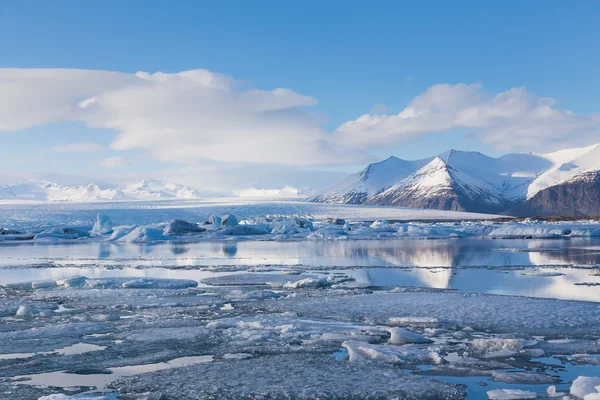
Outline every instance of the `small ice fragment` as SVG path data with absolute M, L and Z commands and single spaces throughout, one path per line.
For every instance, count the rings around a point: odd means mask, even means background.
M 432 343 L 433 341 L 421 335 L 402 328 L 396 328 L 389 328 L 388 330 L 391 334 L 390 343 L 395 344 L 401 345 L 406 344 L 417 344 Z
M 487 392 L 489 400 L 511 400 L 534 399 L 538 398 L 535 392 L 526 391 L 518 389 L 495 389 Z
M 310 288 L 318 288 L 328 286 L 333 282 L 329 279 L 324 277 L 320 277 L 318 278 L 308 278 L 292 282 L 292 281 L 286 283 L 283 287 L 287 289 Z
M 522 349 L 525 343 L 523 339 L 514 339 L 492 338 L 490 339 L 476 339 L 472 341 L 473 348 L 481 353 L 484 358 L 505 357 L 509 357 L 518 354 Z
M 33 307 L 28 305 L 21 305 L 18 309 L 15 315 L 15 316 L 19 317 L 23 317 L 27 316 L 36 315 L 40 313 L 40 311 Z
M 560 397 L 566 394 L 564 393 L 566 392 L 557 392 L 556 387 L 553 385 L 552 385 L 547 388 L 546 392 L 549 397 Z

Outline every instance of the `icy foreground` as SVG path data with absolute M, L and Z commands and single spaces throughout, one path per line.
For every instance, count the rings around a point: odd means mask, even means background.
M 466 391 L 464 387 L 452 386 L 376 365 L 360 365 L 346 362 L 342 363 L 328 356 L 307 354 L 295 355 L 269 355 L 256 359 L 226 360 L 209 364 L 200 364 L 174 370 L 168 370 L 145 376 L 143 375 L 118 381 L 111 385 L 123 392 L 155 392 L 160 391 L 173 398 L 185 399 L 293 399 L 369 400 L 399 398 L 409 400 L 448 400 L 464 398 Z
M 475 294 L 412 288 L 360 287 L 346 274 L 288 271 L 236 273 L 197 281 L 192 279 L 71 276 L 62 279 L 11 284 L 0 289 L 0 394 L 12 399 L 74 400 L 95 397 L 102 400 L 131 399 L 464 399 L 468 391 L 459 378 L 476 377 L 490 387 L 475 386 L 489 392 L 489 398 L 510 398 L 526 392 L 540 398 L 551 392 L 564 392 L 574 400 L 579 393 L 595 394 L 596 380 L 580 378 L 576 383 L 563 369 L 544 364 L 542 356 L 595 369 L 599 348 L 600 309 L 596 303 Z M 455 377 L 452 383 L 443 383 L 448 376 Z

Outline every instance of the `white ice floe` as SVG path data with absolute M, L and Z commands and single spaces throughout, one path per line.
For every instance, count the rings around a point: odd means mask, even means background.
M 419 334 L 407 330 L 402 328 L 391 328 L 387 330 L 391 333 L 390 343 L 399 345 L 410 344 L 419 344 L 432 343 L 433 341 Z
M 521 339 L 512 339 L 490 338 L 488 339 L 476 339 L 472 341 L 473 348 L 485 358 L 508 357 L 518 354 L 525 345 L 525 341 Z
M 308 278 L 295 281 L 290 281 L 286 283 L 283 287 L 287 289 L 312 288 L 324 287 L 332 285 L 336 281 L 335 278 L 329 277 L 318 277 L 316 278 Z
M 491 400 L 515 400 L 536 399 L 538 395 L 534 392 L 517 389 L 497 389 L 493 390 L 487 391 L 488 399 Z
M 348 352 L 350 362 L 363 362 L 369 360 L 379 362 L 395 364 L 441 364 L 443 360 L 439 353 L 423 348 L 412 346 L 399 346 L 371 344 L 361 341 L 349 340 L 342 343 L 342 345 Z
M 587 400 L 595 400 L 596 397 L 588 397 L 591 395 L 595 395 L 600 392 L 600 377 L 594 377 L 580 376 L 573 381 L 570 390 L 570 394 L 582 399 Z

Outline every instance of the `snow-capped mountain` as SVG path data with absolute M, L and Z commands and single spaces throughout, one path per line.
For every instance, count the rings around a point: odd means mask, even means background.
M 122 190 L 128 197 L 140 200 L 173 199 L 193 199 L 201 197 L 200 193 L 195 189 L 179 184 L 152 179 L 142 180 L 123 187 Z
M 600 170 L 600 144 L 589 147 L 565 150 L 546 154 L 525 153 L 509 154 L 496 158 L 487 156 L 481 153 L 451 150 L 431 158 L 414 161 L 406 161 L 393 157 L 380 163 L 371 165 L 357 173 L 349 175 L 345 179 L 311 198 L 309 201 L 333 203 L 358 203 L 480 212 L 506 212 L 527 201 L 548 188 L 568 182 L 578 182 L 578 177 Z
M 9 200 L 24 200 L 47 201 L 70 201 L 75 202 L 119 200 L 126 198 L 124 194 L 121 190 L 111 188 L 105 189 L 101 189 L 98 185 L 94 184 L 71 186 L 65 186 L 57 183 L 40 180 L 30 180 L 22 184 L 10 186 L 4 186 L 0 188 L 0 199 Z
M 518 216 L 554 216 L 558 215 L 563 216 L 600 216 L 600 171 L 594 171 L 583 173 L 573 177 L 559 184 L 551 186 L 539 191 L 533 196 L 522 203 L 508 210 L 507 214 Z
M 46 201 L 84 202 L 132 200 L 188 199 L 201 198 L 200 194 L 197 190 L 178 184 L 156 180 L 142 180 L 133 184 L 112 188 L 101 188 L 95 184 L 68 186 L 52 182 L 40 180 L 29 180 L 21 184 L 0 187 L 0 200 L 23 200 Z
M 472 210 L 494 212 L 503 211 L 505 201 L 499 195 L 498 191 L 490 184 L 466 174 L 460 172 L 439 157 L 435 157 L 431 162 L 383 192 L 368 198 L 365 204 L 399 206 L 419 208 L 427 208 L 459 211 Z
M 349 204 L 360 204 L 366 201 L 369 196 L 373 196 L 387 189 L 394 184 L 428 163 L 432 159 L 428 159 L 413 161 L 407 161 L 393 156 L 383 161 L 369 165 L 364 169 L 348 176 L 341 181 L 329 188 L 317 194 L 308 200 L 315 202 Z

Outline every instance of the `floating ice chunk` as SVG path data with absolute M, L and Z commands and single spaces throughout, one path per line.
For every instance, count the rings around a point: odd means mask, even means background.
M 51 228 L 44 231 L 35 235 L 35 239 L 76 239 L 82 237 L 89 236 L 89 233 L 70 227 L 54 227 L 56 228 Z
M 75 276 L 71 277 L 57 280 L 56 283 L 61 286 L 64 286 L 68 288 L 77 287 L 81 287 L 85 285 L 88 278 L 84 276 Z
M 390 343 L 395 344 L 401 345 L 406 344 L 419 344 L 432 343 L 433 341 L 421 335 L 402 328 L 391 328 L 387 330 L 391 333 Z
M 318 277 L 316 278 L 308 278 L 300 280 L 287 282 L 283 287 L 287 289 L 310 288 L 317 288 L 329 286 L 335 281 L 332 277 Z
M 112 233 L 108 240 L 111 241 L 117 241 L 128 235 L 130 233 L 135 229 L 136 229 L 136 226 L 120 226 L 115 228 L 114 228 Z
M 537 393 L 518 389 L 496 389 L 494 390 L 487 391 L 487 393 L 489 400 L 515 400 L 536 399 L 537 397 Z
M 571 225 L 531 222 L 522 222 L 518 223 L 506 223 L 502 224 L 491 231 L 488 236 L 494 238 L 549 238 L 572 237 L 593 237 L 600 236 L 600 229 L 595 225 Z
M 328 217 L 327 219 L 326 217 L 325 223 L 329 224 L 340 225 L 346 225 L 346 221 L 344 219 L 340 218 Z
M 444 226 L 439 226 L 431 224 L 424 224 L 406 223 L 408 224 L 403 224 L 398 227 L 398 235 L 402 237 L 426 237 L 424 238 L 433 237 L 461 237 L 470 235 L 471 233 Z
M 169 237 L 164 236 L 162 231 L 159 229 L 147 227 L 137 227 L 129 233 L 117 240 L 118 241 L 132 243 L 140 243 L 147 242 L 165 240 Z
M 27 316 L 38 315 L 41 311 L 29 305 L 21 305 L 18 309 L 15 315 L 15 316 L 20 317 L 25 317 Z
M 223 216 L 221 222 L 221 226 L 226 227 L 230 227 L 238 225 L 238 218 L 231 214 L 227 214 Z
M 574 380 L 571 386 L 570 390 L 570 394 L 583 399 L 587 400 L 587 395 L 594 394 L 600 392 L 600 391 L 595 388 L 600 385 L 600 377 L 592 377 L 580 376 Z
M 314 231 L 315 229 L 312 222 L 301 218 L 293 218 L 280 221 L 275 223 L 271 233 L 276 234 L 286 234 L 288 235 Z
M 180 235 L 205 232 L 207 230 L 199 226 L 195 223 L 188 222 L 180 219 L 174 219 L 166 225 L 165 230 L 164 228 L 163 234 L 168 236 L 171 235 Z
M 31 287 L 34 289 L 39 289 L 52 288 L 57 286 L 57 284 L 55 280 L 43 280 L 39 281 L 35 281 L 31 283 Z
M 437 318 L 429 317 L 392 317 L 388 319 L 388 323 L 393 326 L 422 326 L 435 325 L 439 322 Z
M 219 226 L 221 225 L 222 219 L 220 216 L 216 215 L 211 215 L 208 220 L 208 223 L 215 226 Z
M 573 361 L 579 364 L 600 365 L 600 357 L 595 357 L 591 356 L 588 354 L 574 354 L 571 356 Z
M 492 375 L 493 379 L 498 382 L 502 382 L 512 384 L 544 384 L 559 383 L 560 379 L 556 377 L 541 373 L 531 372 L 513 372 L 495 371 Z
M 350 340 L 342 343 L 342 346 L 348 350 L 349 362 L 362 362 L 370 360 L 387 363 L 398 364 L 439 364 L 443 362 L 443 358 L 436 352 L 421 348 L 412 346 L 396 346 L 371 344 L 361 341 Z
M 381 220 L 377 220 L 373 222 L 370 226 L 371 229 L 384 230 L 388 230 L 390 231 L 395 230 L 390 224 L 387 219 L 383 219 Z
M 560 272 L 556 272 L 548 271 L 547 272 L 543 271 L 534 271 L 532 272 L 528 272 L 522 273 L 522 275 L 527 276 L 532 276 L 547 277 L 551 277 L 564 276 L 565 274 Z
M 0 228 L 0 236 L 9 235 L 17 235 L 22 233 L 22 232 L 12 229 Z
M 565 392 L 559 392 L 557 391 L 555 386 L 553 385 L 552 385 L 547 388 L 546 392 L 549 397 L 561 397 L 565 395 Z
M 524 347 L 525 341 L 520 339 L 489 338 L 491 339 L 475 339 L 472 343 L 474 349 L 480 353 L 482 357 L 486 358 L 503 357 L 509 357 L 518 354 L 523 347 Z
M 541 357 L 545 355 L 545 351 L 543 349 L 539 349 L 535 348 L 537 349 L 524 349 L 519 352 L 530 357 Z
M 338 226 L 328 226 L 320 229 L 314 232 L 307 236 L 307 240 L 318 240 L 316 241 L 325 240 L 343 240 L 348 235 L 348 231 Z
M 7 288 L 20 289 L 31 289 L 32 287 L 32 283 L 31 281 L 27 281 L 25 282 L 6 283 L 0 284 L 0 286 Z
M 113 232 L 113 224 L 109 217 L 106 215 L 101 214 L 97 214 L 96 221 L 94 224 L 90 233 L 92 236 L 96 236 L 108 234 Z
M 242 225 L 228 226 L 220 232 L 223 235 L 241 236 L 244 235 L 262 235 L 269 234 L 270 232 L 269 228 L 263 224 L 244 224 Z

